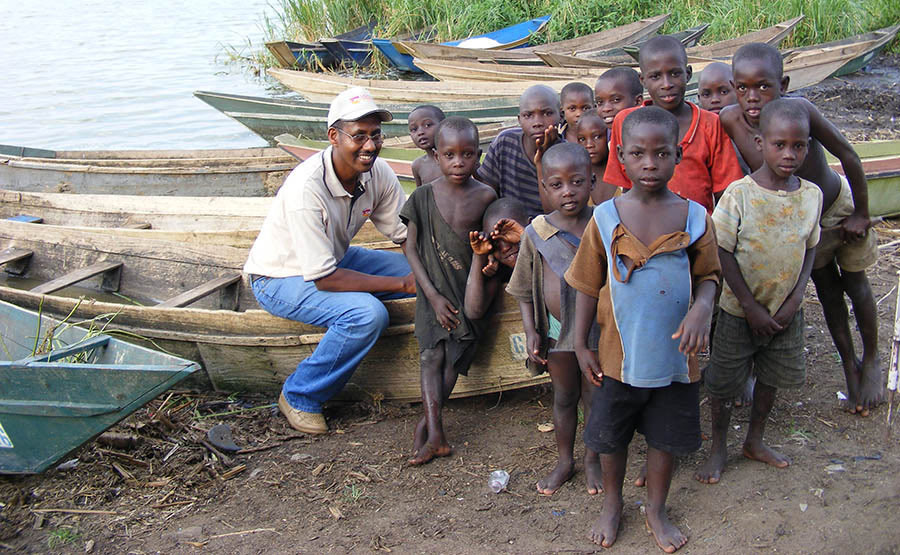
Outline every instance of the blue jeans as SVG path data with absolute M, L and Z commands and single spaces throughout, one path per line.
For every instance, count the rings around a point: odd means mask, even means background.
M 301 276 L 278 278 L 263 276 L 252 282 L 252 289 L 260 306 L 273 315 L 309 324 L 328 328 L 314 352 L 300 363 L 283 385 L 283 394 L 292 407 L 305 412 L 320 413 L 322 404 L 338 393 L 348 381 L 359 364 L 388 325 L 388 312 L 381 301 L 411 296 L 403 293 L 333 292 L 319 291 L 313 281 L 305 281 Z M 405 276 L 411 271 L 406 258 L 400 253 L 372 250 L 351 246 L 337 267 L 380 276 Z

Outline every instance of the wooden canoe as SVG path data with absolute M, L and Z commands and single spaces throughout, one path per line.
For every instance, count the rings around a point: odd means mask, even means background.
M 340 55 L 319 41 L 309 42 L 273 41 L 264 44 L 283 68 L 306 67 L 334 67 L 343 61 Z M 376 22 L 372 22 L 336 36 L 334 40 L 361 41 L 370 41 Z
M 848 64 L 863 57 L 874 48 L 880 40 L 869 40 L 842 45 L 817 47 L 812 49 L 789 52 L 784 58 L 784 74 L 790 76 L 789 90 L 792 91 L 816 84 L 833 75 Z
M 479 132 L 479 138 L 481 145 L 489 145 L 497 135 L 504 130 L 518 126 L 517 122 L 513 124 L 490 124 L 478 126 Z M 384 142 L 384 147 L 407 149 L 415 149 L 417 147 L 410 137 L 399 137 L 388 139 Z
M 801 15 L 766 28 L 751 32 L 736 38 L 719 41 L 708 45 L 698 45 L 687 49 L 688 56 L 692 56 L 708 58 L 730 58 L 740 47 L 753 42 L 764 43 L 776 47 L 790 35 L 805 16 Z
M 296 364 L 314 350 L 325 329 L 277 318 L 258 308 L 245 276 L 240 275 L 248 250 L 135 239 L 79 230 L 64 233 L 32 224 L 0 220 L 0 245 L 6 270 L 0 278 L 0 299 L 52 317 L 80 321 L 108 322 L 106 333 L 119 330 L 145 343 L 203 364 L 208 386 L 225 391 L 262 391 L 275 395 Z M 392 324 L 362 363 L 339 398 L 352 399 L 414 401 L 420 399 L 418 346 L 414 336 L 415 298 L 385 302 Z M 504 295 L 493 309 L 488 333 L 479 343 L 480 351 L 467 377 L 460 378 L 453 395 L 459 397 L 499 391 L 546 382 L 546 376 L 532 377 L 525 369 L 526 352 L 518 302 Z M 55 288 L 90 274 L 100 274 L 60 291 Z M 101 297 L 102 289 L 116 290 L 120 297 Z M 121 301 L 126 297 L 143 305 Z
M 864 43 L 868 46 L 834 72 L 831 76 L 840 76 L 852 73 L 862 68 L 878 55 L 896 36 L 900 28 L 900 22 L 898 24 L 867 33 L 856 35 L 843 39 L 801 48 L 792 49 L 784 52 L 785 60 L 800 53 L 814 53 L 819 50 L 848 46 Z
M 544 65 L 535 52 L 557 52 L 563 54 L 571 54 L 580 50 L 609 49 L 630 44 L 648 37 L 662 27 L 669 15 L 663 14 L 618 27 L 571 39 L 511 50 L 492 50 L 467 48 L 422 42 L 406 41 L 398 41 L 414 58 L 438 58 L 475 61 L 494 61 L 511 60 L 517 63 L 529 63 Z
M 50 318 L 0 301 L 0 338 L 4 347 L 0 356 L 0 474 L 40 473 L 200 368 L 197 363 L 120 340 Z
M 475 83 L 467 81 L 445 81 L 441 82 L 393 80 L 363 79 L 309 72 L 269 68 L 268 73 L 287 87 L 302 94 L 311 100 L 329 102 L 338 94 L 349 87 L 360 86 L 367 88 L 374 98 L 380 102 L 403 102 L 436 103 L 456 100 L 496 98 L 518 99 L 527 88 L 535 84 L 545 84 L 559 91 L 571 80 L 521 81 L 513 83 L 501 82 L 491 82 Z M 593 87 L 594 79 L 583 79 L 586 84 Z
M 448 46 L 457 46 L 465 40 L 474 39 L 490 39 L 497 44 L 487 49 L 502 51 L 516 48 L 528 43 L 531 36 L 541 31 L 546 25 L 551 16 L 547 15 L 520 23 L 488 33 L 471 37 L 443 43 Z M 387 59 L 392 65 L 401 71 L 415 73 L 421 73 L 420 69 L 416 67 L 411 56 L 399 42 L 392 40 L 373 38 L 372 43 Z
M 413 150 L 393 148 L 382 148 L 378 158 L 385 161 L 399 178 L 410 180 L 414 179 L 412 171 L 412 162 L 423 154 L 421 150 Z M 310 157 L 322 151 L 327 145 L 323 142 L 303 140 L 292 136 L 280 136 L 279 147 L 299 161 L 303 161 Z
M 57 151 L 0 145 L 0 188 L 29 191 L 148 195 L 239 196 L 259 196 L 275 194 L 289 171 L 297 164 L 277 148 L 222 149 L 216 150 L 145 150 Z
M 900 215 L 900 140 L 887 140 L 885 141 L 873 141 L 853 144 L 854 149 L 862 161 L 868 185 L 869 212 L 872 217 L 888 217 Z M 826 151 L 826 156 L 832 169 L 843 175 L 843 169 L 839 161 Z
M 202 91 L 194 91 L 195 96 L 224 114 L 242 124 L 274 145 L 276 136 L 286 133 L 319 140 L 327 138 L 327 115 L 330 104 L 300 100 L 248 96 Z M 464 100 L 439 103 L 446 116 L 456 115 L 469 118 L 481 125 L 501 123 L 518 115 L 518 102 L 503 98 L 497 99 L 490 98 L 478 100 Z M 422 103 L 392 103 L 379 106 L 392 112 L 395 120 L 382 124 L 382 130 L 389 138 L 408 134 L 408 114 Z

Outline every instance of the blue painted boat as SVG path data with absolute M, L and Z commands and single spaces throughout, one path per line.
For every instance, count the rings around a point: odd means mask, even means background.
M 129 415 L 198 369 L 197 363 L 112 338 L 107 335 L 93 335 L 86 329 L 52 319 L 5 302 L 0 302 L 0 339 L 3 343 L 0 366 L 0 474 L 23 474 L 43 472 L 70 453 Z M 35 356 L 35 348 L 40 351 L 42 346 L 47 348 L 46 352 Z
M 506 50 L 526 45 L 532 35 L 542 30 L 549 20 L 551 15 L 547 15 L 481 35 L 442 43 L 449 46 L 456 46 L 467 40 L 481 38 L 490 39 L 499 44 L 486 48 L 492 50 Z M 400 45 L 392 39 L 373 38 L 372 43 L 380 52 L 386 56 L 390 63 L 402 71 L 417 73 L 424 73 L 413 64 L 413 57 Z
M 265 43 L 266 47 L 277 60 L 281 67 L 288 68 L 305 67 L 310 68 L 323 67 L 330 68 L 340 64 L 343 57 L 340 51 L 329 48 L 321 41 L 311 42 L 273 41 Z M 376 23 L 374 20 L 369 23 L 327 40 L 345 41 L 349 43 L 368 45 Z

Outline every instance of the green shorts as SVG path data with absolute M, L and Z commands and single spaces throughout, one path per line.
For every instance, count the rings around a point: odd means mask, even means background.
M 802 309 L 798 310 L 793 319 L 786 329 L 772 337 L 762 337 L 754 334 L 745 318 L 735 316 L 720 309 L 714 336 L 709 366 L 704 377 L 704 384 L 712 397 L 724 399 L 736 396 L 743 391 L 746 382 L 752 372 L 760 383 L 779 389 L 799 387 L 805 383 L 804 321 Z

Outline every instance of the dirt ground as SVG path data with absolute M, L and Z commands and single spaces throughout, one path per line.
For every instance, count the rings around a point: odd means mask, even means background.
M 601 551 L 587 537 L 603 496 L 587 495 L 582 469 L 552 497 L 538 496 L 533 485 L 555 464 L 554 434 L 538 432 L 538 425 L 551 421 L 551 396 L 548 385 L 448 403 L 444 421 L 456 454 L 420 468 L 406 467 L 418 405 L 340 405 L 326 411 L 334 432 L 320 438 L 294 433 L 267 398 L 248 398 L 183 390 L 169 391 L 111 431 L 136 438 L 136 445 L 90 444 L 77 453 L 78 464 L 71 470 L 51 470 L 40 476 L 0 478 L 0 548 L 14 552 L 107 553 L 309 553 L 325 552 L 468 553 L 484 552 L 587 553 Z M 691 538 L 681 552 L 900 553 L 896 511 L 900 510 L 900 428 L 887 440 L 884 405 L 865 418 L 846 413 L 838 402 L 838 391 L 846 392 L 840 365 L 810 284 L 806 307 L 807 386 L 779 394 L 767 430 L 767 439 L 790 456 L 794 464 L 782 471 L 741 457 L 740 448 L 750 409 L 736 409 L 729 447 L 731 455 L 721 484 L 711 486 L 698 483 L 692 475 L 709 450 L 708 441 L 697 454 L 680 460 L 669 497 L 669 515 Z M 900 57 L 881 57 L 867 72 L 827 82 L 805 92 L 852 140 L 900 138 L 896 116 L 900 115 Z M 881 358 L 888 361 L 900 257 L 900 221 L 881 224 L 881 256 L 870 277 L 879 310 Z M 614 550 L 625 554 L 657 550 L 645 530 L 641 513 L 644 491 L 630 484 L 645 457 L 645 444 L 638 438 L 631 445 L 623 527 Z M 200 442 L 215 424 L 228 424 L 244 452 L 221 458 Z M 487 487 L 489 473 L 502 468 L 511 474 L 508 491 L 494 495 Z M 708 401 L 703 400 L 702 427 L 709 434 Z

